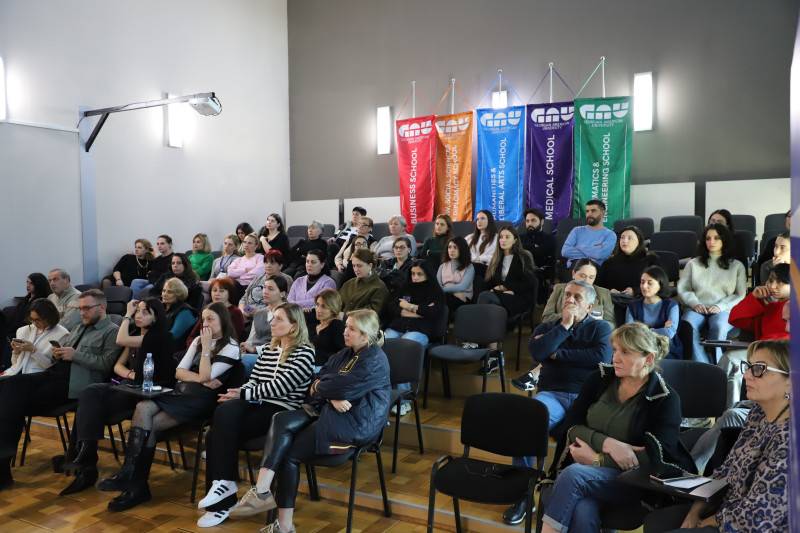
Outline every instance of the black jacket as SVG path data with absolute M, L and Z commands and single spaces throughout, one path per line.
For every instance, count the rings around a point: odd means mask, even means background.
M 537 266 L 545 266 L 552 263 L 556 247 L 556 240 L 554 234 L 541 231 L 524 231 L 519 234 L 521 245 L 532 254 L 534 261 Z
M 631 420 L 628 445 L 643 446 L 651 462 L 657 467 L 676 466 L 686 471 L 696 472 L 696 467 L 689 453 L 679 440 L 681 416 L 680 398 L 673 388 L 669 386 L 657 372 L 651 372 L 643 401 L 640 401 Z M 561 426 L 562 434 L 556 435 L 558 443 L 554 457 L 559 458 L 552 466 L 549 477 L 554 478 L 556 474 L 573 462 L 568 447 L 570 429 L 577 425 L 585 425 L 588 410 L 591 405 L 597 402 L 606 389 L 617 379 L 612 365 L 600 364 L 600 369 L 592 374 L 585 382 L 581 391 L 567 413 Z
M 389 407 L 391 388 L 388 359 L 379 345 L 370 345 L 356 354 L 351 348 L 346 348 L 331 357 L 315 378 L 319 380 L 312 395 L 314 401 L 322 404 L 316 435 L 316 453 L 321 454 L 330 454 L 330 444 L 334 442 L 360 445 L 376 438 L 386 423 Z M 339 413 L 327 400 L 347 400 L 353 405 L 347 412 Z
M 499 264 L 492 278 L 486 281 L 486 287 L 490 290 L 499 285 L 503 285 L 509 290 L 513 291 L 515 296 L 523 298 L 529 308 L 533 302 L 534 292 L 537 286 L 537 279 L 532 269 L 526 270 L 521 257 L 519 254 L 515 254 L 512 259 L 506 279 L 502 281 L 502 263 Z

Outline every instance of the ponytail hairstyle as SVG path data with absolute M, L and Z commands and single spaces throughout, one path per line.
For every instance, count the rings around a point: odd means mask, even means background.
M 659 362 L 669 353 L 670 340 L 666 336 L 654 333 L 648 326 L 640 322 L 627 323 L 617 328 L 610 336 L 609 342 L 615 342 L 620 346 L 630 351 L 638 353 L 645 357 L 650 354 L 654 355 L 653 363 L 647 367 L 648 374 L 654 371 L 660 370 Z
M 380 328 L 380 322 L 376 313 L 370 309 L 359 309 L 347 313 L 347 317 L 352 317 L 361 333 L 367 337 L 367 344 L 370 345 L 376 344 L 381 347 L 384 342 L 384 335 Z

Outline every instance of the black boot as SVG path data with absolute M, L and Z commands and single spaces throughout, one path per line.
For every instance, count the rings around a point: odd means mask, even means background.
M 72 483 L 59 493 L 60 496 L 64 496 L 80 492 L 94 485 L 98 477 L 98 471 L 96 466 L 87 466 L 79 469 Z
M 13 478 L 11 472 L 10 459 L 0 459 L 0 491 L 13 487 Z
M 145 448 L 145 444 L 151 432 L 140 427 L 131 427 L 129 431 L 129 438 L 124 462 L 122 467 L 118 473 L 111 478 L 101 480 L 97 487 L 99 490 L 116 492 L 126 490 L 128 485 L 133 479 L 133 475 L 140 455 Z
M 151 448 L 146 447 L 142 449 L 134 470 L 133 479 L 123 493 L 110 501 L 108 505 L 108 510 L 119 511 L 124 511 L 132 508 L 151 499 L 151 495 L 148 483 L 149 476 L 155 452 L 155 447 Z
M 77 447 L 78 452 L 71 458 L 69 452 L 65 458 L 64 468 L 69 470 L 96 467 L 98 459 L 97 450 L 97 441 L 93 440 L 83 440 L 78 443 Z

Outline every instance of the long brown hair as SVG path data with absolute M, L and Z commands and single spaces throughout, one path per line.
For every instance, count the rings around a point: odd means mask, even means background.
M 529 252 L 522 247 L 517 231 L 511 226 L 505 226 L 498 231 L 498 235 L 504 231 L 511 233 L 515 240 L 510 251 L 510 255 L 519 257 L 522 262 L 523 271 L 526 275 L 533 272 L 534 264 L 532 256 Z M 505 253 L 498 244 L 486 271 L 485 279 L 491 281 L 498 269 L 502 268 L 502 263 Z
M 498 232 L 497 231 L 494 219 L 492 213 L 488 210 L 481 210 L 477 213 L 482 213 L 486 215 L 488 221 L 486 229 L 486 237 L 479 247 L 476 246 L 481 236 L 481 232 L 477 225 L 471 237 L 470 246 L 471 247 L 475 246 L 479 254 L 483 254 L 486 248 L 494 239 Z
M 235 337 L 235 331 L 232 322 L 230 312 L 225 304 L 221 302 L 213 302 L 203 309 L 214 312 L 219 317 L 221 324 L 221 337 L 216 342 L 211 351 L 211 356 L 214 357 L 224 348 L 230 344 L 235 344 L 231 342 Z

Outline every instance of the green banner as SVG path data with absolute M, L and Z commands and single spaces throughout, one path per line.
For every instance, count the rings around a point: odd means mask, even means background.
M 601 199 L 607 205 L 607 213 L 603 223 L 608 227 L 612 227 L 615 220 L 630 217 L 630 176 L 632 159 L 633 111 L 630 97 L 575 99 L 574 151 L 575 157 L 575 180 L 573 209 L 572 213 L 574 218 L 585 217 L 585 204 L 591 199 Z

